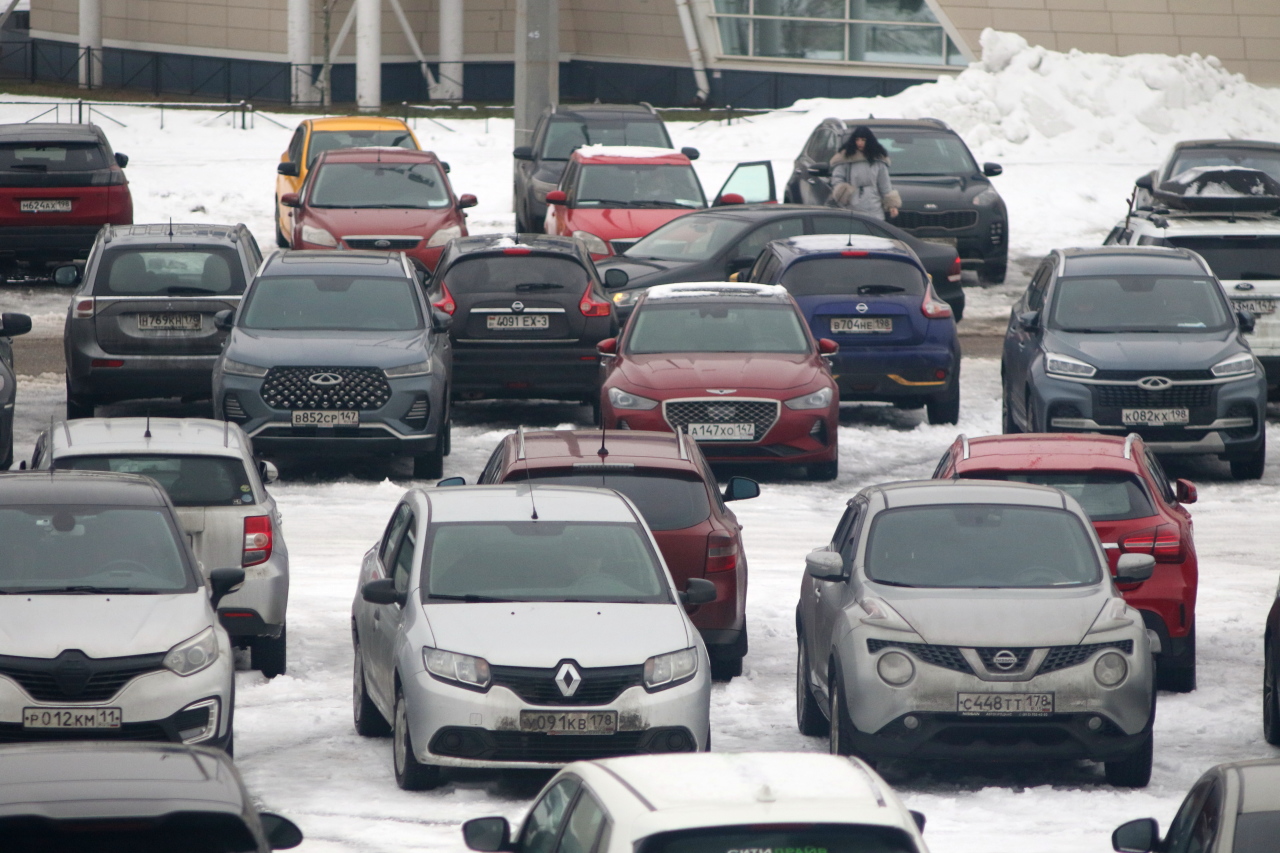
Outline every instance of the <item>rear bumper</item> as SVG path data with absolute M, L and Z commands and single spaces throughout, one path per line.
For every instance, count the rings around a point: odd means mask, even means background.
M 0 226 L 0 259 L 53 262 L 86 258 L 101 228 L 101 224 L 85 225 L 52 225 L 35 224 L 27 226 Z
M 958 349 L 934 346 L 904 346 L 882 348 L 860 347 L 843 348 L 833 357 L 832 368 L 843 401 L 888 401 L 926 398 L 947 392 L 955 381 L 955 372 L 959 359 Z M 938 379 L 937 371 L 944 371 L 944 378 Z
M 123 355 L 106 353 L 95 345 L 86 349 L 73 349 L 67 353 L 67 377 L 69 390 L 73 395 L 91 398 L 99 402 L 162 397 L 182 397 L 208 400 L 212 393 L 212 372 L 218 355 L 168 356 Z M 94 360 L 124 362 L 120 367 L 93 367 Z
M 456 340 L 453 352 L 454 363 L 452 388 L 455 399 L 508 398 L 542 398 L 580 400 L 595 397 L 599 390 L 599 358 L 594 345 L 542 346 L 536 344 L 518 345 L 499 345 L 471 342 Z

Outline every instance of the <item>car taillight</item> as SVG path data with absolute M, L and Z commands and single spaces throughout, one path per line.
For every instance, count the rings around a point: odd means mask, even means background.
M 76 299 L 73 308 L 73 319 L 88 319 L 93 317 L 96 309 L 94 298 Z
M 1151 554 L 1158 562 L 1181 562 L 1183 555 L 1182 545 L 1176 526 L 1164 524 L 1158 527 L 1141 530 L 1123 537 L 1119 541 L 1121 553 Z
M 450 315 L 454 314 L 457 307 L 456 303 L 445 282 L 441 282 L 441 299 L 432 303 L 434 307 Z
M 958 254 L 957 254 L 948 270 L 947 275 L 948 282 L 959 283 L 962 279 L 962 269 L 961 260 Z
M 516 247 L 508 247 L 503 249 L 503 254 L 508 255 L 527 255 L 531 253 L 531 249 L 528 247 L 518 246 Z
M 925 296 L 921 306 L 922 314 L 929 319 L 945 319 L 953 316 L 950 305 L 937 297 L 930 283 L 926 289 Z
M 596 299 L 593 292 L 593 285 L 589 282 L 579 304 L 580 312 L 586 317 L 608 317 L 612 306 L 609 301 Z
M 738 548 L 735 538 L 731 535 L 720 533 L 713 533 L 708 535 L 708 544 L 706 566 L 706 572 L 714 572 L 729 571 L 736 568 L 738 559 Z
M 264 562 L 270 558 L 272 552 L 273 538 L 270 516 L 253 516 L 244 518 L 244 540 L 242 560 L 242 566 L 250 566 Z

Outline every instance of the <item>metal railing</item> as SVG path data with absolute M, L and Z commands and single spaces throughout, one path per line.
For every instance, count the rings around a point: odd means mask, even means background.
M 219 113 L 206 121 L 211 122 L 226 115 L 232 115 L 233 125 L 246 130 L 255 128 L 255 118 L 260 117 L 274 125 L 286 129 L 287 127 L 269 116 L 258 112 L 252 104 L 246 101 L 232 102 L 216 102 L 94 101 L 78 99 L 73 101 L 67 100 L 0 100 L 0 105 L 47 107 L 42 111 L 26 119 L 22 123 L 34 122 L 52 113 L 54 122 L 63 121 L 63 112 L 67 123 L 92 123 L 94 115 L 104 118 L 121 127 L 128 127 L 126 123 L 104 112 L 100 107 L 138 107 L 160 109 L 160 128 L 164 129 L 164 109 L 221 109 Z

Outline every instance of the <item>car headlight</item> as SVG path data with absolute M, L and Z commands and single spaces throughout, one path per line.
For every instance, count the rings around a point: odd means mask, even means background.
M 1123 655 L 1115 651 L 1103 653 L 1095 662 L 1094 669 L 1095 678 L 1105 687 L 1113 687 L 1119 684 L 1128 676 L 1128 665 Z
M 616 387 L 611 387 L 608 392 L 609 403 L 615 408 L 637 410 L 651 410 L 658 405 L 657 401 L 633 394 Z
M 872 596 L 867 596 L 857 602 L 866 615 L 859 618 L 863 624 L 890 630 L 909 632 L 915 632 L 910 624 L 887 603 L 880 599 Z
M 422 653 L 425 667 L 430 674 L 445 681 L 455 682 L 473 688 L 484 689 L 489 686 L 491 679 L 490 665 L 485 659 L 427 647 L 423 647 Z
M 592 254 L 602 254 L 607 255 L 611 254 L 611 250 L 604 240 L 596 235 L 586 231 L 579 230 L 572 232 L 572 236 L 583 241 L 588 252 Z
M 831 402 L 833 395 L 831 387 L 825 387 L 814 392 L 798 397 L 786 400 L 785 404 L 789 409 L 798 410 L 807 410 L 827 408 Z
M 1045 368 L 1048 374 L 1072 377 L 1092 377 L 1096 372 L 1096 367 L 1085 362 L 1065 355 L 1051 353 L 1047 353 L 1045 359 Z
M 222 369 L 224 373 L 258 378 L 265 377 L 269 370 L 267 367 L 261 367 L 228 359 L 224 359 L 222 363 Z
M 338 241 L 326 230 L 309 225 L 303 224 L 301 228 L 301 240 L 305 242 L 328 247 L 337 247 Z
M 635 304 L 643 293 L 642 289 L 620 291 L 612 294 L 611 298 L 615 305 L 621 307 L 630 307 Z
M 890 685 L 899 686 L 907 683 L 914 676 L 914 666 L 910 658 L 905 654 L 895 651 L 891 651 L 881 656 L 877 662 L 877 671 L 881 678 Z
M 1255 371 L 1253 355 L 1246 353 L 1241 353 L 1215 364 L 1211 369 L 1211 373 L 1217 377 L 1244 376 L 1252 375 Z
M 425 243 L 428 248 L 433 247 L 444 246 L 450 241 L 461 236 L 461 226 L 450 226 L 438 229 Z
M 696 649 L 689 648 L 679 651 L 651 657 L 644 664 L 644 682 L 647 689 L 662 689 L 689 680 L 697 672 L 698 658 Z
M 999 199 L 999 195 L 994 188 L 989 187 L 978 194 L 972 199 L 973 206 L 980 206 L 993 204 Z
M 162 663 L 165 667 L 180 676 L 188 676 L 201 671 L 210 666 L 218 657 L 217 637 L 213 627 L 208 627 L 196 635 L 176 645 L 167 652 Z
M 432 361 L 428 359 L 417 363 L 390 368 L 384 370 L 384 374 L 389 378 L 400 378 L 430 374 L 433 368 Z

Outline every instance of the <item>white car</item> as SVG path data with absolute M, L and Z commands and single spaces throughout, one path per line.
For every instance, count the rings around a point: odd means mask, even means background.
M 925 816 L 909 811 L 885 781 L 860 760 L 819 754 L 774 752 L 632 757 L 575 763 L 565 768 L 546 785 L 514 839 L 505 817 L 471 819 L 462 826 L 467 847 L 477 851 L 527 853 L 662 853 L 750 853 L 816 851 L 839 853 L 928 853 L 921 834 Z
M 642 753 L 692 752 L 709 748 L 710 667 L 706 649 L 683 606 L 713 601 L 716 588 L 703 578 L 690 579 L 685 593 L 678 593 L 648 526 L 631 500 L 610 489 L 517 484 L 408 491 L 394 512 L 381 542 L 365 554 L 352 612 L 354 655 L 353 701 L 356 730 L 366 736 L 393 734 L 394 773 L 401 788 L 418 789 L 440 784 L 442 767 L 555 767 L 580 759 Z

